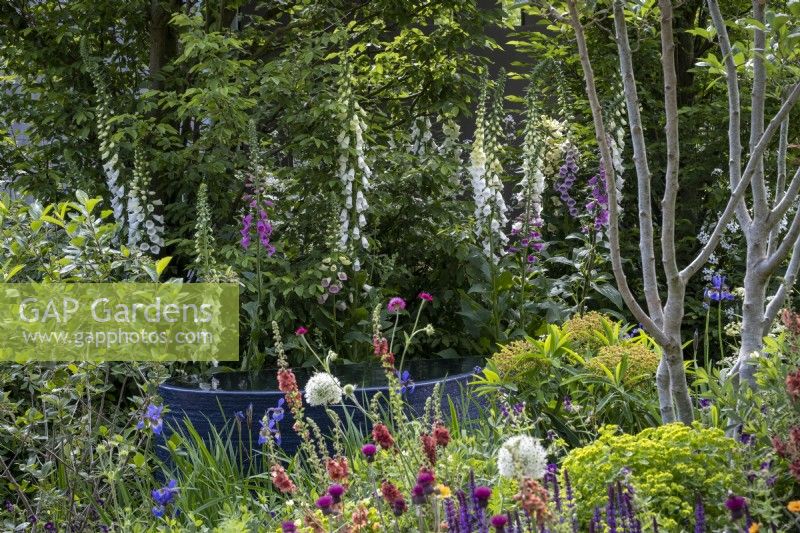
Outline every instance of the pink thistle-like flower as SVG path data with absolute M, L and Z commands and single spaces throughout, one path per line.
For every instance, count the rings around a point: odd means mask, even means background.
M 298 336 L 302 336 L 308 333 L 309 330 L 305 327 L 304 326 L 300 326 L 295 330 L 295 334 Z
M 398 313 L 406 308 L 406 304 L 405 300 L 399 297 L 394 297 L 390 299 L 390 300 L 387 306 L 387 310 L 391 313 Z
M 418 296 L 418 298 L 422 300 L 430 303 L 433 302 L 433 297 L 430 293 L 426 292 L 420 292 Z

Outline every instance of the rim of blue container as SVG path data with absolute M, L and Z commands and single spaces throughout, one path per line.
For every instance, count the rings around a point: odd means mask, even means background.
M 168 381 L 159 386 L 159 390 L 184 393 L 190 393 L 220 395 L 283 395 L 283 392 L 273 389 L 266 390 L 262 389 L 233 390 L 231 389 L 202 389 L 195 387 L 177 385 Z M 475 375 L 474 372 L 464 372 L 456 374 L 446 374 L 442 377 L 420 381 L 414 380 L 415 386 L 435 384 L 439 382 L 460 379 Z M 382 386 L 357 387 L 355 392 L 362 391 L 369 392 L 389 389 L 387 384 Z

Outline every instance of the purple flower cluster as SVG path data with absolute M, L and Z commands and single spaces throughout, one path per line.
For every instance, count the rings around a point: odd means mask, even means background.
M 275 253 L 275 248 L 270 239 L 273 232 L 273 228 L 265 209 L 260 209 L 258 221 L 256 223 L 256 233 L 262 247 L 267 250 L 268 255 L 271 256 Z M 242 228 L 240 232 L 242 236 L 241 243 L 243 248 L 248 249 L 251 243 L 252 226 L 254 217 L 252 213 L 248 213 L 243 217 L 242 224 Z
M 526 222 L 522 214 L 519 219 L 512 225 L 511 232 L 512 243 L 508 247 L 506 251 L 510 254 L 522 254 L 530 266 L 538 261 L 538 255 L 544 248 L 544 243 L 542 239 L 541 228 L 543 225 L 543 221 L 540 217 Z
M 272 224 L 268 215 L 267 209 L 273 207 L 273 201 L 264 198 L 264 191 L 256 184 L 252 178 L 248 178 L 245 183 L 245 192 L 242 197 L 248 208 L 242 220 L 241 237 L 241 244 L 244 249 L 248 249 L 252 241 L 254 217 L 253 213 L 257 211 L 258 219 L 255 224 L 256 235 L 261 246 L 267 250 L 269 257 L 275 253 L 275 249 L 270 240 L 273 230 Z
M 606 182 L 606 173 L 603 164 L 601 163 L 598 173 L 589 179 L 588 183 L 591 188 L 589 202 L 585 205 L 587 213 L 594 217 L 594 227 L 597 232 L 609 224 L 609 200 L 605 190 Z
M 577 203 L 575 199 L 571 197 L 570 191 L 574 185 L 577 178 L 578 167 L 577 162 L 578 153 L 575 145 L 569 144 L 566 149 L 564 164 L 559 168 L 559 178 L 556 182 L 555 187 L 560 196 L 561 201 L 565 204 L 571 216 L 577 217 L 579 212 L 576 206 Z
M 608 485 L 608 498 L 605 511 L 605 524 L 603 524 L 600 508 L 596 508 L 588 529 L 591 533 L 605 531 L 609 533 L 614 533 L 621 531 L 636 533 L 641 533 L 643 530 L 641 522 L 638 518 L 633 502 L 633 489 L 628 483 L 624 486 L 619 480 L 616 484 Z
M 325 291 L 320 298 L 320 303 L 324 303 L 327 299 L 329 294 L 334 295 L 338 294 L 343 289 L 344 283 L 349 279 L 346 273 L 342 271 L 338 271 L 335 277 L 326 277 L 321 279 L 320 284 Z

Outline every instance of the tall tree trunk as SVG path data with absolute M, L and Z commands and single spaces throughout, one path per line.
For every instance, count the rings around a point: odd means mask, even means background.
M 744 299 L 742 311 L 742 321 L 741 344 L 738 357 L 739 365 L 739 375 L 740 383 L 755 387 L 755 368 L 751 360 L 751 354 L 762 351 L 763 345 L 765 307 L 767 283 L 765 279 L 757 274 L 753 268 L 748 268 L 745 275 L 744 286 Z M 747 260 L 750 264 L 751 257 L 749 252 Z
M 673 420 L 664 419 L 663 422 L 668 423 L 674 421 L 679 421 L 687 424 L 691 424 L 694 418 L 693 407 L 687 381 L 684 363 L 683 352 L 679 337 L 673 343 L 663 346 L 663 358 L 669 371 L 671 396 L 674 403 L 675 417 Z M 662 413 L 665 411 L 662 405 Z
M 663 353 L 659 363 L 656 374 L 656 384 L 661 418 L 663 423 L 671 423 L 675 421 L 675 411 L 673 403 L 672 396 L 670 373 L 668 359 Z
M 150 39 L 149 62 L 149 72 L 150 88 L 159 90 L 164 88 L 160 74 L 162 69 L 177 53 L 177 45 L 178 41 L 176 32 L 169 24 L 172 15 L 180 10 L 182 0 L 150 0 Z

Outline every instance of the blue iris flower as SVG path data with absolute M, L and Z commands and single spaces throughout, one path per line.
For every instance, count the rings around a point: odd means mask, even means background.
M 726 277 L 720 274 L 713 274 L 711 281 L 711 286 L 705 289 L 705 297 L 713 301 L 719 302 L 724 301 L 730 301 L 734 299 L 733 295 L 726 284 Z
M 258 445 L 266 444 L 269 437 L 272 436 L 275 440 L 279 447 L 282 441 L 278 423 L 284 419 L 285 415 L 284 406 L 285 402 L 285 398 L 280 398 L 276 407 L 268 409 L 264 416 L 260 422 L 261 428 L 259 432 Z
M 153 404 L 149 404 L 141 420 L 137 424 L 137 429 L 143 429 L 146 427 L 152 429 L 153 433 L 157 435 L 161 435 L 163 428 L 163 406 L 158 406 Z
M 410 375 L 409 371 L 406 370 L 401 373 L 397 370 L 397 376 L 400 382 L 400 391 L 401 395 L 407 394 L 405 392 L 413 393 L 415 389 L 415 384 Z
M 177 484 L 176 480 L 170 480 L 167 485 L 159 489 L 154 489 L 151 493 L 153 499 L 157 505 L 153 510 L 153 514 L 158 517 L 163 516 L 164 508 L 173 502 L 178 492 Z M 156 514 L 156 509 L 160 510 L 161 514 Z

